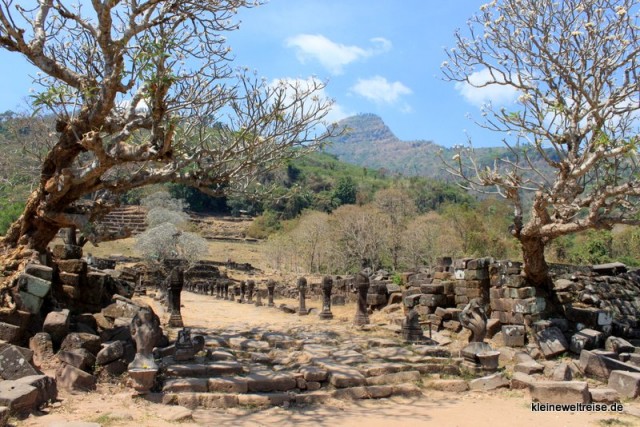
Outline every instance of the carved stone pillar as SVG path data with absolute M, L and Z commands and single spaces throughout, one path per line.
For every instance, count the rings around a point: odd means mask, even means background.
M 229 299 L 229 282 L 227 281 L 225 281 L 224 286 L 224 299 L 227 300 Z
M 271 279 L 269 279 L 267 283 L 268 299 L 268 307 L 273 307 L 275 306 L 274 301 L 274 294 L 276 283 Z
M 369 320 L 367 310 L 367 295 L 369 287 L 369 278 L 363 273 L 361 272 L 356 275 L 355 282 L 355 290 L 358 294 L 357 305 L 357 309 L 354 321 L 354 324 L 358 326 L 369 324 Z
M 325 276 L 322 281 L 323 301 L 323 307 L 321 312 L 318 317 L 325 320 L 332 319 L 333 315 L 331 311 L 331 295 L 333 284 L 333 279 L 329 276 Z
M 246 302 L 249 304 L 253 304 L 253 296 L 255 288 L 255 281 L 253 280 L 248 280 L 247 283 L 247 298 Z
M 300 277 L 297 282 L 297 286 L 299 291 L 299 306 L 298 315 L 307 315 L 308 311 L 306 308 L 305 301 L 307 286 L 307 281 L 305 277 Z
M 241 281 L 240 286 L 240 296 L 238 300 L 236 301 L 239 303 L 243 303 L 245 302 L 246 288 L 246 283 L 245 281 Z
M 184 273 L 181 267 L 178 266 L 173 269 L 170 274 L 170 278 L 168 290 L 168 298 L 170 318 L 168 323 L 169 327 L 184 327 L 180 309 L 181 301 L 181 294 L 184 284 Z

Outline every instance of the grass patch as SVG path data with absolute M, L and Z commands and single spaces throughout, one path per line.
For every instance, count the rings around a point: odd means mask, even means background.
M 605 427 L 606 426 L 624 426 L 624 427 L 633 425 L 630 421 L 621 420 L 617 418 L 609 418 L 607 419 L 603 419 L 598 421 L 598 425 Z

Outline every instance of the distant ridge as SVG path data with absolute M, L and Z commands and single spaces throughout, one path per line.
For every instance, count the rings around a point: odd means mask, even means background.
M 402 141 L 393 133 L 380 117 L 374 114 L 361 114 L 342 119 L 337 125 L 347 128 L 345 134 L 333 140 L 333 144 L 328 146 L 325 151 L 336 156 L 343 161 L 375 169 L 384 169 L 407 176 L 415 175 L 450 179 L 442 170 L 442 164 L 438 155 L 442 149 L 444 156 L 452 157 L 453 151 L 427 140 Z

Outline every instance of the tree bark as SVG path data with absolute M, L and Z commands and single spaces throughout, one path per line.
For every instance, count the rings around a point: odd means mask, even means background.
M 546 243 L 544 238 L 539 236 L 526 237 L 521 236 L 520 240 L 522 248 L 524 266 L 523 270 L 528 282 L 537 288 L 548 288 L 550 283 L 549 272 L 549 268 L 546 262 L 544 253 Z

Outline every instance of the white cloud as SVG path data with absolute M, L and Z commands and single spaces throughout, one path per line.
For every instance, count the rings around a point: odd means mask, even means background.
M 369 48 L 364 48 L 353 45 L 349 46 L 334 42 L 322 35 L 300 34 L 290 38 L 286 42 L 287 47 L 295 48 L 297 57 L 300 62 L 304 63 L 308 60 L 316 60 L 332 74 L 342 74 L 344 66 L 358 60 L 389 51 L 392 46 L 391 41 L 379 37 L 371 39 L 373 46 Z
M 515 101 L 518 93 L 517 90 L 510 86 L 506 86 L 495 83 L 482 87 L 476 87 L 490 82 L 500 81 L 492 77 L 489 69 L 485 69 L 472 73 L 469 77 L 470 83 L 464 82 L 459 82 L 455 84 L 455 89 L 464 97 L 466 101 L 478 107 L 491 103 L 493 106 L 510 104 Z
M 378 75 L 368 79 L 359 79 L 355 85 L 350 89 L 355 93 L 369 100 L 379 104 L 386 104 L 393 105 L 399 102 L 402 96 L 412 94 L 412 90 L 399 81 L 390 82 L 385 78 Z M 411 110 L 407 104 L 403 104 L 401 108 L 405 113 Z

